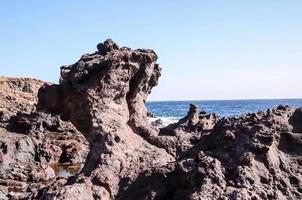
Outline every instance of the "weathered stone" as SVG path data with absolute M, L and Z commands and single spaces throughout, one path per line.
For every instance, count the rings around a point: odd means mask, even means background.
M 0 87 L 5 88 L 1 101 L 0 130 L 0 172 L 0 198 L 47 199 L 117 199 L 121 200 L 128 199 L 192 199 L 302 199 L 301 161 L 302 143 L 302 108 L 296 110 L 284 105 L 264 112 L 253 113 L 231 118 L 221 118 L 215 114 L 201 113 L 195 105 L 190 105 L 188 114 L 176 123 L 159 129 L 149 124 L 145 102 L 152 88 L 157 85 L 160 74 L 160 68 L 156 62 L 157 56 L 152 50 L 120 48 L 110 39 L 97 46 L 98 52 L 83 55 L 79 61 L 72 65 L 61 67 L 60 85 L 45 83 L 39 90 L 37 112 L 33 104 L 27 108 L 21 106 L 15 109 L 9 107 L 19 104 L 30 105 L 19 96 L 30 95 L 31 102 L 35 102 L 37 87 L 23 80 L 13 80 L 14 83 L 0 82 Z M 67 179 L 62 177 L 55 178 L 54 169 L 49 167 L 65 163 L 75 164 L 86 159 L 87 146 L 84 139 L 79 135 L 78 129 L 83 134 L 89 143 L 90 149 L 84 168 L 74 176 Z M 16 96 L 10 90 L 18 91 Z M 12 186 L 18 190 L 13 193 Z M 47 179 L 51 183 L 44 183 Z
M 2 109 L 0 113 L 0 183 L 7 185 L 5 194 L 6 198 L 2 198 L 2 194 L 0 190 L 0 199 L 28 199 L 29 194 L 34 193 L 54 181 L 54 175 L 53 170 L 49 167 L 55 163 L 59 163 L 63 160 L 65 164 L 84 163 L 88 150 L 88 145 L 85 139 L 70 122 L 62 121 L 59 116 L 41 112 L 37 112 L 35 106 L 37 102 L 37 94 L 38 88 L 45 82 L 27 78 L 10 78 L 0 77 L 0 109 Z M 7 186 L 8 181 L 11 183 L 21 183 L 26 185 L 25 188 L 18 186 Z M 73 150 L 69 151 L 65 151 L 66 147 Z M 67 157 L 69 159 L 61 159 Z

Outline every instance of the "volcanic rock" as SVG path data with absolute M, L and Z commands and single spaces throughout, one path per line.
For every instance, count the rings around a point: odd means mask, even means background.
M 197 106 L 191 105 L 188 114 L 178 122 L 160 129 L 151 126 L 147 121 L 147 113 L 144 103 L 153 86 L 157 85 L 160 69 L 156 63 L 157 55 L 151 50 L 132 50 L 128 48 L 119 48 L 112 40 L 108 40 L 98 46 L 98 52 L 84 55 L 79 61 L 72 65 L 61 67 L 60 85 L 45 85 L 39 92 L 39 108 L 45 111 L 61 115 L 65 119 L 70 120 L 85 136 L 90 144 L 90 151 L 86 164 L 81 173 L 74 181 L 59 189 L 54 184 L 43 192 L 42 197 L 51 199 L 55 196 L 62 198 L 85 198 L 89 199 L 93 196 L 102 199 L 287 199 L 298 199 L 302 198 L 301 189 L 301 139 L 300 135 L 301 125 L 301 111 L 284 106 L 265 112 L 244 115 L 236 118 L 221 118 L 216 115 L 198 111 Z M 71 197 L 67 190 L 75 190 L 77 195 Z M 49 100 L 54 103 L 48 104 Z
M 98 52 L 84 55 L 79 61 L 72 65 L 61 67 L 61 76 L 59 85 L 46 85 L 41 88 L 39 92 L 39 101 L 38 108 L 44 111 L 62 115 L 62 118 L 69 120 L 80 130 L 90 143 L 90 151 L 85 165 L 82 171 L 86 176 L 85 184 L 91 184 L 95 187 L 95 191 L 90 192 L 94 195 L 103 196 L 99 192 L 107 191 L 111 198 L 115 198 L 119 191 L 128 186 L 143 171 L 154 166 L 162 166 L 175 159 L 163 149 L 151 144 L 147 139 L 154 133 L 158 134 L 154 128 L 147 121 L 147 110 L 145 107 L 145 101 L 152 88 L 156 85 L 160 74 L 160 68 L 156 63 L 157 55 L 151 50 L 132 50 L 128 48 L 120 48 L 109 39 L 102 44 L 98 45 Z M 77 186 L 83 180 L 77 180 Z M 54 103 L 48 105 L 49 101 Z M 49 196 L 54 194 L 47 194 Z
M 44 187 L 54 181 L 55 176 L 54 171 L 50 166 L 54 164 L 65 163 L 83 163 L 89 150 L 85 139 L 70 122 L 62 121 L 59 116 L 36 111 L 37 97 L 38 90 L 45 82 L 33 79 L 25 78 L 9 78 L 1 77 L 0 106 L 2 117 L 0 121 L 0 185 L 2 189 L 0 193 L 1 199 L 26 199 L 34 192 Z
M 187 115 L 176 123 L 160 128 L 155 127 L 149 122 L 145 102 L 152 88 L 157 85 L 161 69 L 156 62 L 157 56 L 154 51 L 146 49 L 133 50 L 126 47 L 121 48 L 111 40 L 98 44 L 96 53 L 83 55 L 75 64 L 61 67 L 61 75 L 59 84 L 46 83 L 39 89 L 37 109 L 25 110 L 13 110 L 3 117 L 0 132 L 0 159 L 3 169 L 0 174 L 0 197 L 17 198 L 16 194 L 31 199 L 76 199 L 129 200 L 136 199 L 140 200 L 229 199 L 302 199 L 302 109 L 294 109 L 287 106 L 282 106 L 262 112 L 246 114 L 238 117 L 220 117 L 215 114 L 200 112 L 195 105 L 191 105 Z M 89 151 L 83 170 L 70 178 L 59 177 L 47 184 L 39 183 L 53 178 L 53 171 L 49 167 L 51 163 L 74 163 L 85 159 L 85 140 L 80 138 L 78 130 L 84 135 L 89 144 Z M 18 99 L 12 95 L 7 95 L 5 102 L 11 103 Z M 26 86 L 23 92 L 31 92 Z M 35 171 L 42 167 L 41 174 Z M 14 194 L 15 189 L 22 192 Z
M 163 121 L 162 119 L 158 119 L 153 122 L 151 122 L 151 125 L 157 127 L 162 127 L 164 122 Z
M 147 171 L 139 176 L 136 180 L 125 192 L 121 193 L 120 199 L 301 199 L 302 195 L 301 165 L 302 139 L 302 133 L 294 132 L 296 127 L 301 125 L 302 121 L 299 112 L 287 106 L 280 106 L 276 109 L 272 109 L 266 112 L 253 113 L 234 118 L 223 118 L 215 122 L 214 126 L 207 135 L 202 129 L 196 131 L 202 135 L 197 143 L 181 153 L 177 161 L 166 166 L 162 167 L 157 167 L 151 171 Z M 192 105 L 188 116 L 181 120 L 178 125 L 183 124 L 187 125 L 180 130 L 185 130 L 191 127 L 192 119 L 196 119 L 192 114 L 197 112 L 195 107 Z M 190 132 L 184 131 L 177 134 L 190 134 Z M 174 137 L 175 131 L 172 129 L 171 137 Z M 171 127 L 176 127 L 175 124 L 167 127 Z M 203 114 L 199 114 L 202 119 Z
M 39 80 L 27 78 L 14 78 L 0 77 L 0 121 L 7 121 L 10 117 L 14 115 L 18 112 L 21 112 L 29 114 L 35 110 L 35 105 L 37 102 L 37 93 L 39 89 L 45 82 Z

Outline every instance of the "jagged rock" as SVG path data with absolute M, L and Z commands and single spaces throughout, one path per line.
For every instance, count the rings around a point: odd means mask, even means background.
M 217 121 L 213 128 L 209 133 L 205 134 L 203 130 L 196 131 L 203 135 L 196 144 L 192 147 L 183 152 L 173 167 L 169 166 L 159 167 L 141 174 L 139 178 L 121 195 L 120 199 L 300 199 L 302 195 L 301 191 L 302 187 L 301 172 L 301 161 L 302 133 L 292 133 L 295 127 L 301 124 L 301 121 L 291 119 L 297 115 L 296 111 L 286 106 L 281 106 L 276 109 L 265 112 L 244 115 L 238 118 L 223 118 Z M 179 124 L 190 124 L 194 118 L 192 114 L 197 112 L 195 108 L 191 106 L 188 116 L 181 120 Z M 170 137 L 176 137 L 173 133 Z M 169 125 L 172 127 L 177 125 Z
M 102 55 L 104 55 L 108 52 L 110 52 L 114 50 L 119 49 L 118 45 L 110 39 L 107 40 L 103 43 L 101 43 L 97 45 L 98 53 Z
M 164 120 L 158 119 L 151 123 L 152 126 L 158 127 L 162 127 L 164 122 L 162 121 Z
M 302 109 L 293 109 L 287 106 L 281 106 L 267 111 L 243 115 L 239 117 L 221 118 L 215 114 L 201 113 L 195 105 L 191 105 L 187 115 L 176 123 L 159 129 L 149 124 L 145 103 L 147 96 L 158 82 L 160 68 L 156 62 L 157 56 L 152 50 L 121 48 L 110 39 L 97 46 L 98 52 L 83 55 L 79 61 L 72 65 L 61 67 L 60 85 L 47 83 L 39 90 L 37 110 L 31 108 L 30 111 L 3 109 L 0 126 L 0 160 L 2 169 L 0 173 L 0 198 L 10 198 L 39 199 L 101 199 L 105 200 L 144 199 L 156 200 L 165 199 L 177 200 L 190 199 L 302 199 L 302 113 Z M 78 134 L 77 128 L 83 134 L 89 143 L 90 149 L 84 168 L 76 175 L 67 179 L 60 177 L 45 185 L 37 182 L 52 178 L 54 175 L 48 164 L 52 162 L 76 163 L 86 158 L 81 152 L 85 151 L 85 143 Z M 11 94 L 7 93 L 4 99 L 11 105 L 20 99 Z M 23 84 L 18 94 L 35 92 L 34 88 Z M 18 187 L 22 192 L 13 193 L 10 186 Z M 40 167 L 44 169 L 40 175 L 37 171 Z
M 173 133 L 175 135 L 180 131 L 184 131 L 190 133 L 199 132 L 211 131 L 216 124 L 220 117 L 215 114 L 208 114 L 204 112 L 199 113 L 196 105 L 191 104 L 187 116 L 186 116 L 178 121 L 177 123 L 171 124 L 161 130 L 162 134 L 169 134 Z
M 293 127 L 293 132 L 300 133 L 302 133 L 302 108 L 299 108 L 298 110 L 297 108 L 290 119 L 290 123 Z
M 55 178 L 55 172 L 53 168 L 48 165 L 43 165 L 38 168 L 34 168 L 34 170 L 32 172 L 32 180 L 36 182 L 47 181 L 51 180 L 51 179 Z
M 168 150 L 167 151 L 174 155 L 178 157 L 184 152 L 188 149 L 193 147 L 205 134 L 209 134 L 218 121 L 220 117 L 215 114 L 208 114 L 204 112 L 198 112 L 196 105 L 191 104 L 188 112 L 186 116 L 175 123 L 171 124 L 166 127 L 160 129 L 160 136 L 167 136 L 164 141 L 160 141 L 164 144 L 161 145 Z
M 35 106 L 37 102 L 37 97 L 38 89 L 44 82 L 38 80 L 26 78 L 10 78 L 0 77 L 0 84 L 0 119 L 0 183 L 5 189 L 5 198 L 0 199 L 27 199 L 31 193 L 39 190 L 54 181 L 54 172 L 50 166 L 54 163 L 84 163 L 88 151 L 88 145 L 85 139 L 70 122 L 62 121 L 59 116 L 41 112 L 37 112 Z M 22 187 L 17 185 L 22 183 Z
M 18 112 L 21 112 L 29 114 L 35 110 L 35 105 L 37 102 L 37 93 L 39 89 L 45 82 L 39 80 L 27 78 L 14 78 L 0 77 L 0 122 L 3 121 L 9 120 L 10 117 L 14 115 Z
M 287 199 L 302 199 L 301 177 L 301 132 L 301 111 L 292 109 L 287 106 L 283 106 L 263 112 L 244 115 L 236 118 L 220 118 L 216 115 L 198 111 L 197 106 L 191 105 L 187 116 L 175 123 L 160 129 L 150 126 L 147 121 L 147 113 L 144 103 L 152 87 L 156 85 L 160 74 L 160 69 L 155 62 L 157 57 L 152 50 L 132 50 L 128 48 L 119 48 L 109 39 L 98 46 L 99 51 L 92 54 L 86 54 L 75 64 L 61 68 L 60 85 L 45 85 L 39 92 L 39 103 L 38 107 L 44 111 L 62 115 L 64 119 L 70 120 L 85 136 L 89 142 L 91 147 L 86 164 L 81 173 L 72 182 L 58 189 L 56 183 L 44 190 L 40 197 L 52 199 L 54 195 L 63 198 L 90 198 L 95 195 L 101 199 Z M 67 189 L 77 191 L 75 196 L 71 196 Z M 52 103 L 48 104 L 49 99 Z
M 87 54 L 74 64 L 69 66 L 65 66 L 61 68 L 61 72 L 60 85 L 46 85 L 39 90 L 39 101 L 38 108 L 45 111 L 54 113 L 61 114 L 64 119 L 68 119 L 80 130 L 90 143 L 90 152 L 82 172 L 88 175 L 86 181 L 90 182 L 98 189 L 92 194 L 103 196 L 95 192 L 106 190 L 113 199 L 123 187 L 127 187 L 140 173 L 149 168 L 156 165 L 161 166 L 175 159 L 163 149 L 151 144 L 148 140 L 151 134 L 156 133 L 156 130 L 147 121 L 147 110 L 145 106 L 146 99 L 151 90 L 157 83 L 160 72 L 160 68 L 156 63 L 157 55 L 151 50 L 132 50 L 128 48 L 120 48 L 109 39 L 102 44 L 98 45 L 98 52 L 91 54 Z M 50 100 L 53 104 L 47 104 Z M 127 182 L 121 180 L 128 180 Z

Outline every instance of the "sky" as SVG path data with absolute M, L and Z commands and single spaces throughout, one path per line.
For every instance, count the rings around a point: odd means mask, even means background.
M 96 45 L 110 37 L 121 46 L 128 46 L 132 48 L 147 48 L 154 49 L 159 57 L 158 62 L 162 68 L 162 73 L 158 86 L 154 88 L 148 100 L 189 100 L 244 99 L 301 98 L 302 78 L 302 0 L 255 0 L 251 1 L 233 0 L 164 0 L 140 1 L 136 0 L 122 1 L 89 0 L 85 1 L 57 0 L 48 1 L 32 0 L 20 1 L 1 1 L 0 6 L 0 75 L 18 77 L 32 77 L 58 83 L 60 66 L 74 63 L 85 53 L 96 51 Z

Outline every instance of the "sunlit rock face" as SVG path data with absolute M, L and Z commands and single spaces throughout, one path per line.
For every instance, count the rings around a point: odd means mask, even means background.
M 72 65 L 61 67 L 60 85 L 45 84 L 39 91 L 39 98 L 38 109 L 46 112 L 60 115 L 62 119 L 71 121 L 89 141 L 90 151 L 82 172 L 66 182 L 58 181 L 38 193 L 35 197 L 47 199 L 183 199 L 302 199 L 301 175 L 302 149 L 301 129 L 302 119 L 301 110 L 283 106 L 263 112 L 255 113 L 232 118 L 221 118 L 215 114 L 199 112 L 197 107 L 192 104 L 187 115 L 176 123 L 160 129 L 154 127 L 147 122 L 147 111 L 145 105 L 146 99 L 152 88 L 157 85 L 160 74 L 160 68 L 156 62 L 157 56 L 152 50 L 120 48 L 111 39 L 97 45 L 96 53 L 83 55 L 78 62 Z
M 46 85 L 39 90 L 39 101 L 38 108 L 52 113 L 61 114 L 63 119 L 69 120 L 80 130 L 90 143 L 90 151 L 83 171 L 89 182 L 102 191 L 105 189 L 111 197 L 115 197 L 121 189 L 127 186 L 127 182 L 133 181 L 138 174 L 153 166 L 162 166 L 174 160 L 174 157 L 168 154 L 166 150 L 150 143 L 151 137 L 155 137 L 159 131 L 147 123 L 147 111 L 145 105 L 146 99 L 152 88 L 157 84 L 160 74 L 160 70 L 159 66 L 156 62 L 157 56 L 154 51 L 142 49 L 134 50 L 125 47 L 120 48 L 111 40 L 106 40 L 105 42 L 98 45 L 98 51 L 94 53 L 83 55 L 79 61 L 72 65 L 61 67 L 61 76 L 59 85 Z

